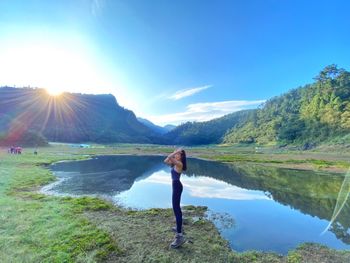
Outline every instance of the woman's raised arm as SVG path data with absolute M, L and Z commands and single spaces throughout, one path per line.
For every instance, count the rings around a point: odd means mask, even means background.
M 176 150 L 172 153 L 168 155 L 166 159 L 165 158 L 164 163 L 171 165 L 171 164 L 176 165 L 177 165 L 178 161 L 175 159 L 175 155 L 178 153 L 180 153 L 182 149 L 178 149 Z

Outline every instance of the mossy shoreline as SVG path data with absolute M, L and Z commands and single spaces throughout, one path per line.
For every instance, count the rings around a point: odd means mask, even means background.
M 239 253 L 232 251 L 212 223 L 204 219 L 203 215 L 205 208 L 184 207 L 186 222 L 185 227 L 187 234 L 192 242 L 186 243 L 181 249 L 175 250 L 169 249 L 168 245 L 173 235 L 169 229 L 174 223 L 171 209 L 153 209 L 142 211 L 136 211 L 117 207 L 105 200 L 92 197 L 81 197 L 77 198 L 50 196 L 38 193 L 38 188 L 55 180 L 54 175 L 43 166 L 58 161 L 83 159 L 93 155 L 116 154 L 165 154 L 173 150 L 169 147 L 137 146 L 128 145 L 115 147 L 97 147 L 89 149 L 74 148 L 63 146 L 40 148 L 38 155 L 34 155 L 31 149 L 26 149 L 22 155 L 8 155 L 3 148 L 0 154 L 0 231 L 0 257 L 2 262 L 321 262 L 350 262 L 350 251 L 338 251 L 315 244 L 305 244 L 283 256 L 272 253 L 251 252 Z M 193 156 L 198 156 L 205 151 L 204 158 L 214 160 L 218 157 L 208 158 L 213 152 L 209 149 L 199 150 L 194 148 Z M 201 220 L 191 220 L 195 217 Z

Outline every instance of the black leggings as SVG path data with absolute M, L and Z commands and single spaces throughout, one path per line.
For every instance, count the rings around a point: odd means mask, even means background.
M 182 231 L 182 213 L 180 205 L 181 196 L 183 189 L 182 182 L 181 184 L 180 180 L 173 180 L 172 183 L 172 191 L 173 189 L 172 196 L 172 203 L 174 214 L 176 218 L 176 223 L 177 233 L 181 233 Z

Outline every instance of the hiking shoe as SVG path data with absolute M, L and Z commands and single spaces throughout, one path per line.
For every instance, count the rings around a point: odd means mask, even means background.
M 181 246 L 181 245 L 185 243 L 185 241 L 186 241 L 184 236 L 182 235 L 184 234 L 179 234 L 178 232 L 175 236 L 175 237 L 173 241 L 170 245 L 171 248 L 177 248 Z
M 176 233 L 177 233 L 177 228 L 175 225 L 173 228 L 172 226 L 172 231 Z M 181 230 L 182 234 L 185 234 L 183 228 L 183 226 Z

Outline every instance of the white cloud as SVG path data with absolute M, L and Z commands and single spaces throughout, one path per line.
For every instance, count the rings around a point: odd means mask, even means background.
M 181 180 L 186 190 L 192 197 L 207 198 L 229 199 L 234 200 L 271 200 L 263 192 L 259 191 L 250 190 L 244 189 L 210 177 L 202 176 L 190 177 L 182 174 Z M 171 180 L 168 172 L 160 171 L 153 174 L 140 182 L 146 184 L 152 183 L 159 184 L 171 185 Z
M 187 89 L 181 90 L 176 92 L 176 93 L 169 97 L 170 99 L 177 100 L 193 95 L 209 88 L 213 86 L 209 85 L 206 85 L 204 86 L 198 87 Z
M 187 106 L 186 111 L 170 114 L 160 115 L 156 116 L 152 116 L 146 117 L 153 122 L 160 125 L 169 124 L 178 124 L 183 123 L 189 121 L 207 121 L 212 119 L 221 117 L 227 114 L 237 111 L 254 107 L 256 107 L 265 102 L 265 100 L 255 100 L 251 101 L 243 100 L 234 100 L 230 101 L 212 102 L 201 103 L 197 103 L 191 104 Z

